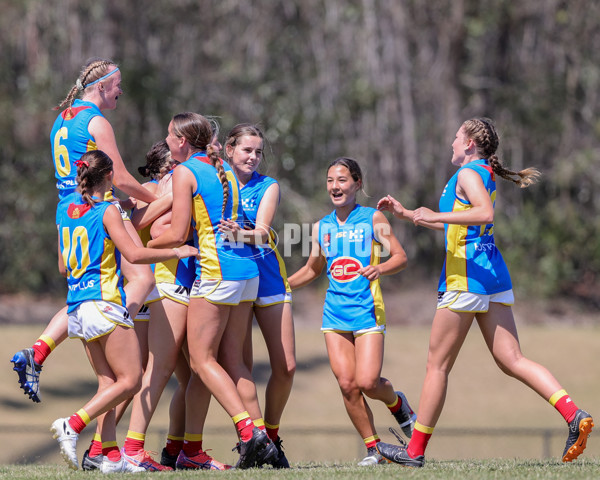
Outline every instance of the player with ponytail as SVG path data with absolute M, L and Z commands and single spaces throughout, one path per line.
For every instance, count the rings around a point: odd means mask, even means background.
M 169 246 L 181 244 L 187 236 L 191 224 L 195 243 L 200 253 L 196 266 L 196 279 L 192 288 L 188 310 L 187 337 L 191 368 L 194 373 L 189 383 L 186 400 L 186 430 L 183 450 L 180 456 L 182 468 L 227 468 L 207 455 L 202 448 L 202 431 L 210 394 L 214 396 L 232 418 L 238 432 L 240 457 L 235 467 L 247 468 L 273 461 L 277 455 L 277 450 L 264 431 L 256 426 L 248 412 L 259 410 L 255 384 L 243 359 L 243 349 L 248 327 L 247 318 L 258 291 L 258 271 L 251 248 L 247 244 L 234 242 L 218 230 L 222 219 L 241 222 L 243 216 L 238 182 L 230 166 L 218 158 L 218 151 L 211 143 L 213 133 L 210 122 L 198 113 L 185 112 L 174 116 L 169 125 L 166 139 L 174 159 L 183 162 L 175 171 L 173 177 L 173 208 L 170 228 L 148 243 L 152 246 Z
M 443 408 L 450 372 L 472 323 L 476 320 L 493 357 L 503 372 L 521 381 L 556 408 L 568 424 L 569 432 L 562 458 L 563 462 L 570 462 L 578 457 L 586 447 L 587 438 L 594 424 L 591 415 L 578 408 L 567 393 L 547 369 L 523 356 L 511 307 L 514 301 L 511 279 L 506 265 L 494 241 L 494 213 L 496 194 L 496 175 L 523 188 L 535 183 L 541 174 L 536 168 L 530 168 L 514 172 L 503 167 L 496 154 L 499 142 L 497 130 L 489 118 L 473 118 L 464 122 L 457 132 L 452 146 L 453 154 L 451 163 L 460 168 L 446 185 L 439 202 L 439 213 L 422 206 L 414 211 L 405 208 L 390 195 L 379 200 L 378 208 L 392 212 L 394 216 L 412 222 L 416 225 L 445 232 L 446 256 L 439 282 L 437 310 L 432 325 L 426 374 L 421 394 L 416 425 L 409 445 L 378 444 L 379 452 L 389 460 L 406 466 L 421 467 L 425 461 L 425 450 Z
M 188 245 L 177 248 L 151 249 L 138 246 L 127 232 L 120 212 L 112 203 L 104 200 L 106 192 L 111 188 L 113 177 L 113 162 L 103 151 L 95 150 L 84 154 L 76 161 L 78 190 L 62 199 L 57 212 L 59 264 L 61 272 L 67 279 L 68 336 L 83 340 L 91 365 L 98 378 L 98 392 L 79 410 L 69 417 L 56 419 L 52 424 L 51 431 L 59 443 L 62 456 L 71 469 L 77 470 L 79 466 L 76 450 L 78 435 L 93 419 L 98 418 L 99 432 L 102 439 L 102 455 L 99 469 L 104 473 L 146 471 L 123 460 L 116 442 L 116 406 L 134 395 L 139 388 L 142 375 L 142 360 L 139 343 L 133 328 L 133 322 L 126 307 L 126 298 L 120 266 L 121 258 L 126 258 L 131 264 L 152 263 L 173 258 L 182 258 L 197 255 L 197 249 Z
M 149 203 L 156 199 L 155 195 L 140 185 L 128 171 L 119 152 L 112 126 L 104 116 L 102 111 L 115 109 L 119 97 L 123 92 L 121 88 L 121 73 L 114 61 L 92 57 L 85 65 L 67 96 L 55 109 L 63 109 L 56 119 L 50 134 L 50 140 L 59 200 L 74 192 L 77 186 L 77 167 L 75 163 L 87 152 L 100 149 L 113 161 L 113 185 L 132 197 Z M 67 316 L 65 307 L 54 316 L 33 346 L 17 352 L 12 359 L 22 389 L 35 403 L 40 401 L 39 378 L 43 364 L 54 348 L 67 338 Z M 133 265 L 124 259 L 122 265 L 124 275 L 127 279 L 128 309 L 134 320 L 155 283 L 149 265 Z M 127 215 L 112 195 L 112 188 L 107 191 L 107 198 L 114 202 L 124 218 L 127 231 L 138 246 L 142 244 Z M 147 351 L 147 323 L 137 321 L 136 330 L 143 351 Z

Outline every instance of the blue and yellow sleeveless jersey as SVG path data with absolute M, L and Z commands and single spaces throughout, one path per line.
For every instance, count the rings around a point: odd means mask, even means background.
M 55 121 L 50 134 L 50 139 L 59 199 L 75 191 L 77 185 L 76 180 L 77 168 L 74 164 L 84 153 L 97 149 L 95 141 L 88 129 L 90 121 L 97 116 L 103 116 L 99 108 L 93 103 L 76 99 L 71 107 L 66 109 L 60 113 Z
M 274 231 L 270 230 L 268 243 L 255 247 L 256 253 L 255 257 L 259 272 L 259 282 L 258 297 L 272 296 L 292 292 L 287 279 L 287 274 L 285 264 L 276 247 L 276 236 Z M 241 188 L 241 197 L 245 223 L 251 228 L 255 228 L 258 209 L 266 190 L 272 185 L 278 183 L 275 179 L 254 172 L 249 182 Z
M 359 268 L 369 265 L 376 265 L 380 264 L 381 245 L 374 235 L 373 218 L 376 209 L 361 206 L 357 204 L 343 225 L 338 223 L 335 211 L 320 220 L 319 225 L 318 242 L 327 262 L 327 274 L 329 281 L 324 307 L 322 328 L 346 331 L 354 331 L 385 324 L 385 313 L 379 280 L 370 281 L 358 273 Z
M 75 192 L 59 203 L 59 211 L 57 215 L 59 233 L 60 249 L 68 274 L 68 291 L 67 298 L 68 312 L 72 312 L 80 303 L 91 300 L 111 302 L 122 306 L 126 305 L 123 281 L 120 270 L 120 254 L 104 228 L 103 217 L 106 210 L 111 204 L 104 201 L 98 203 L 91 207 L 84 202 L 80 194 Z
M 221 234 L 218 229 L 222 216 L 223 188 L 216 169 L 210 162 L 205 153 L 197 153 L 178 166 L 187 168 L 194 174 L 197 184 L 197 190 L 193 193 L 192 218 L 192 224 L 194 236 L 194 244 L 199 249 L 200 259 L 196 259 L 196 278 L 203 280 L 245 280 L 258 276 L 258 271 L 252 249 L 242 242 L 230 242 L 225 235 Z M 232 220 L 242 222 L 243 214 L 238 181 L 229 165 L 221 161 L 227 176 L 230 192 L 223 217 Z
M 478 294 L 484 294 L 488 295 L 510 290 L 512 285 L 507 267 L 494 241 L 494 223 L 481 226 L 472 226 L 445 224 L 445 233 L 446 256 L 438 287 L 438 291 L 466 291 Z M 456 195 L 456 185 L 459 173 L 464 169 L 471 169 L 479 174 L 488 193 L 493 205 L 495 205 L 496 192 L 495 173 L 483 158 L 469 163 L 461 167 L 449 181 L 443 191 L 439 204 L 439 212 L 451 212 L 464 211 L 472 208 L 471 202 L 460 198 Z

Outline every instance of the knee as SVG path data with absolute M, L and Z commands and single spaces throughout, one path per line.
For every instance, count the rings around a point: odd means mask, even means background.
M 522 357 L 513 355 L 508 356 L 494 356 L 494 359 L 497 365 L 503 373 L 509 376 L 514 377 L 519 363 Z
M 272 369 L 272 375 L 278 380 L 285 383 L 292 382 L 295 375 L 296 369 L 296 362 L 294 361 L 292 362 L 288 362 L 285 364 L 278 365 L 277 367 Z
M 357 384 L 360 391 L 369 397 L 373 397 L 375 395 L 379 385 L 379 378 L 375 379 L 370 379 L 366 378 L 364 379 L 358 379 Z
M 338 378 L 338 384 L 343 396 L 347 397 L 351 397 L 355 395 L 360 394 L 360 390 L 355 380 L 350 378 Z
M 141 389 L 142 383 L 142 373 L 140 370 L 139 374 L 135 374 L 127 375 L 119 379 L 118 379 L 117 383 L 120 384 L 123 392 L 127 398 L 133 397 Z

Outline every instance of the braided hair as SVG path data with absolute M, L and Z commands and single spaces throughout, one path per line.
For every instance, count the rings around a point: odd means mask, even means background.
M 113 170 L 113 163 L 111 159 L 107 154 L 100 150 L 94 150 L 84 153 L 80 159 L 75 162 L 77 169 L 77 175 L 76 180 L 78 185 L 77 189 L 80 193 L 87 204 L 91 206 L 104 199 L 97 200 L 92 197 L 92 193 L 95 188 L 102 184 L 107 174 Z
M 466 120 L 463 124 L 464 131 L 467 138 L 473 140 L 477 148 L 479 154 L 484 159 L 488 160 L 491 167 L 495 174 L 507 180 L 511 181 L 520 187 L 525 188 L 537 182 L 541 174 L 539 170 L 533 167 L 530 167 L 517 172 L 512 171 L 504 167 L 496 154 L 499 142 L 498 134 L 491 119 L 483 117 Z
M 224 168 L 218 155 L 218 150 L 211 144 L 214 137 L 218 132 L 215 126 L 218 125 L 215 119 L 210 120 L 199 114 L 192 112 L 184 112 L 174 116 L 172 120 L 172 125 L 173 133 L 177 136 L 183 138 L 187 141 L 194 152 L 205 152 L 212 165 L 216 168 L 223 190 L 222 217 L 224 216 L 227 204 L 230 194 L 230 186 Z
M 118 67 L 113 61 L 99 58 L 91 58 L 83 68 L 75 83 L 64 100 L 61 101 L 53 110 L 59 110 L 65 107 L 70 108 L 78 94 L 84 91 L 87 86 L 106 75 L 111 67 Z

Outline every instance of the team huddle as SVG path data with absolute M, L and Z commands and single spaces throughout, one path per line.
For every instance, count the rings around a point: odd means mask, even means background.
M 390 195 L 382 197 L 375 209 L 356 203 L 364 182 L 358 162 L 343 156 L 331 162 L 325 173 L 327 192 L 335 210 L 313 225 L 311 252 L 305 265 L 288 278 L 272 227 L 281 194 L 278 181 L 257 172 L 263 156 L 264 136 L 257 124 L 238 124 L 221 140 L 217 121 L 191 111 L 174 115 L 168 125 L 166 139 L 152 145 L 139 172 L 149 180 L 142 185 L 129 173 L 119 153 L 113 129 L 101 111 L 115 109 L 121 92 L 121 71 L 111 60 L 93 59 L 85 67 L 63 103 L 50 135 L 59 197 L 57 215 L 59 271 L 68 279 L 66 306 L 55 315 L 33 346 L 17 352 L 12 359 L 21 387 L 33 402 L 40 402 L 39 380 L 43 362 L 66 337 L 81 339 L 98 381 L 98 392 L 77 412 L 53 422 L 50 429 L 68 466 L 102 473 L 263 467 L 290 468 L 279 434 L 280 421 L 291 391 L 296 364 L 291 292 L 318 278 L 326 267 L 329 285 L 324 302 L 322 328 L 331 368 L 338 382 L 347 413 L 365 445 L 366 455 L 358 465 L 372 466 L 388 462 L 414 467 L 424 466 L 426 448 L 443 407 L 449 374 L 473 319 L 477 321 L 494 358 L 505 373 L 522 381 L 555 407 L 570 426 L 562 459 L 569 463 L 582 453 L 594 424 L 591 415 L 579 408 L 549 371 L 521 354 L 511 306 L 514 302 L 510 274 L 494 242 L 493 225 L 496 175 L 525 187 L 536 181 L 540 173 L 534 168 L 511 172 L 497 158 L 498 137 L 493 123 L 484 117 L 464 121 L 454 139 L 452 163 L 459 168 L 444 190 L 438 212 L 422 207 L 410 211 Z M 404 394 L 381 375 L 386 324 L 379 277 L 399 272 L 407 267 L 407 256 L 383 213 L 446 233 L 446 257 L 438 288 L 438 303 L 431 334 L 427 367 L 417 415 Z M 212 396 L 224 408 L 235 426 L 239 458 L 233 467 L 207 455 L 202 431 Z M 171 399 L 168 434 L 158 462 L 145 448 L 145 434 L 168 380 L 174 373 L 178 385 Z M 272 370 L 261 406 L 252 374 L 252 322 L 255 317 L 265 341 Z M 394 430 L 400 445 L 380 442 L 366 398 L 383 401 L 409 443 Z M 95 418 L 96 432 L 80 463 L 77 451 L 77 437 Z M 121 449 L 116 441 L 116 425 L 131 404 L 130 426 Z M 115 187 L 130 197 L 123 201 L 113 196 Z

